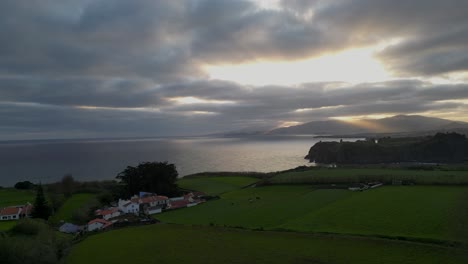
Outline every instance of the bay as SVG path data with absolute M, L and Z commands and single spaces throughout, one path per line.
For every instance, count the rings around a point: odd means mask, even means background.
M 80 140 L 59 140 L 12 142 L 0 142 L 0 186 L 11 186 L 19 181 L 28 180 L 35 183 L 41 182 L 46 183 L 60 180 L 66 174 L 72 174 L 75 179 L 81 181 L 106 180 L 115 179 L 116 175 L 128 166 L 137 166 L 140 162 L 153 161 L 167 161 L 176 165 L 180 177 L 190 174 L 209 171 L 247 171 L 270 172 L 284 170 L 303 165 L 311 165 L 304 157 L 312 145 L 319 141 L 329 141 L 338 139 L 318 138 L 306 136 L 258 136 L 239 138 L 213 138 L 205 137 L 183 138 L 118 139 Z

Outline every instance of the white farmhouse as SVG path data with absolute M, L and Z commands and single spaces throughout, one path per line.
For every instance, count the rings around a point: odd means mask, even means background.
M 96 215 L 99 216 L 101 216 L 103 219 L 108 220 L 115 217 L 119 216 L 121 213 L 117 207 L 113 207 L 109 208 L 101 210 L 100 209 L 96 211 Z
M 87 229 L 89 232 L 97 230 L 105 229 L 112 225 L 112 222 L 106 221 L 107 220 L 96 218 L 98 219 L 91 220 L 87 225 Z
M 30 204 L 26 204 L 28 205 L 11 206 L 0 209 L 0 221 L 3 220 L 17 220 L 22 218 L 29 217 L 32 210 L 32 205 Z
M 138 199 L 133 199 L 133 198 L 129 200 L 125 200 L 119 199 L 118 204 L 118 209 L 124 213 L 131 213 L 137 215 L 139 214 L 139 210 L 140 208 L 139 204 Z

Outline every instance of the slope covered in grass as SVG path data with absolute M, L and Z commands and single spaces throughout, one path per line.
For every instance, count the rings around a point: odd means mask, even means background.
M 415 186 L 405 186 L 397 187 L 389 186 L 366 191 L 332 203 L 327 206 L 307 214 L 300 218 L 284 223 L 282 227 L 299 231 L 306 231 L 379 235 L 414 237 L 447 240 L 458 240 L 456 234 L 467 230 L 454 230 L 454 223 L 463 218 L 468 221 L 467 215 L 462 214 L 458 202 L 468 190 L 466 187 Z
M 344 190 L 316 190 L 311 186 L 270 186 L 272 187 L 248 188 L 223 194 L 219 200 L 211 201 L 194 207 L 176 211 L 166 212 L 157 216 L 158 219 L 165 222 L 189 224 L 211 224 L 218 225 L 237 226 L 251 228 L 273 228 L 324 206 L 338 199 L 342 199 L 354 193 Z
M 96 194 L 86 193 L 77 193 L 79 194 L 74 194 L 64 202 L 64 203 L 54 215 L 49 218 L 49 222 L 56 224 L 62 220 L 66 222 L 72 221 L 72 216 L 75 211 L 78 210 L 96 198 Z
M 438 263 L 466 263 L 465 252 L 460 250 L 413 243 L 364 238 L 329 236 L 279 232 L 260 232 L 219 228 L 182 226 L 178 225 L 151 225 L 128 228 L 102 233 L 89 237 L 72 248 L 66 260 L 67 264 L 84 263 L 90 264 L 99 263 L 191 263 L 195 264 L 244 263 L 351 263 L 370 264 L 378 263 L 382 264 L 391 263 L 419 263 L 423 264 Z
M 0 221 L 0 232 L 2 231 L 6 231 L 10 229 L 14 226 L 16 225 L 16 221 Z
M 347 183 L 371 181 L 378 181 L 390 183 L 394 180 L 400 180 L 412 182 L 418 184 L 444 184 L 448 185 L 459 184 L 468 184 L 468 171 L 458 170 L 420 170 L 377 168 L 315 168 L 306 171 L 296 172 L 286 172 L 275 176 L 268 180 L 271 184 L 306 184 Z
M 250 228 L 281 229 L 305 232 L 322 232 L 399 237 L 405 237 L 418 239 L 468 242 L 468 237 L 462 234 L 468 234 L 468 187 L 430 186 L 386 186 L 362 192 L 352 192 L 347 190 L 331 189 L 316 189 L 312 186 L 300 185 L 278 186 L 263 187 L 238 190 L 223 194 L 219 200 L 212 201 L 190 208 L 163 213 L 156 217 L 161 221 L 171 223 L 228 226 Z
M 0 189 L 0 208 L 7 207 L 5 206 L 19 205 L 23 205 L 27 203 L 28 202 L 33 203 L 36 195 L 34 190 L 19 190 L 11 188 L 7 188 L 3 189 Z
M 185 189 L 200 191 L 205 193 L 209 195 L 218 195 L 222 193 L 242 188 L 258 181 L 258 178 L 239 176 L 233 176 L 231 177 L 203 177 L 183 178 L 177 181 L 178 186 Z

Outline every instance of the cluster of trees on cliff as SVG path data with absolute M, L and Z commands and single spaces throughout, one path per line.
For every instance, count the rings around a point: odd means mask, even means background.
M 447 163 L 460 163 L 468 160 L 468 141 L 465 136 L 455 133 L 439 133 L 433 136 L 416 138 L 386 138 L 379 140 L 369 140 L 353 142 L 320 142 L 311 147 L 308 154 L 305 158 L 318 163 L 364 164 L 381 163 L 408 162 Z

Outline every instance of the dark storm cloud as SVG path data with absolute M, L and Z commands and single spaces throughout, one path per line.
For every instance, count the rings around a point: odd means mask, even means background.
M 120 1 L 2 1 L 0 11 L 1 55 L 0 72 L 13 74 L 70 75 L 114 76 L 142 76 L 163 82 L 200 73 L 190 62 L 189 51 L 186 47 L 186 35 L 182 28 L 185 6 L 175 1 Z
M 113 78 L 115 79 L 89 79 L 81 78 L 47 79 L 31 77 L 10 77 L 8 78 L 0 78 L 0 95 L 1 101 L 20 102 L 32 102 L 44 104 L 59 105 L 119 107 L 130 107 L 155 106 L 162 103 L 162 99 L 158 97 L 156 85 L 149 80 L 144 80 L 140 79 L 134 80 Z
M 193 134 L 199 134 L 238 129 L 271 126 L 276 126 L 278 122 L 293 121 L 304 122 L 338 116 L 365 115 L 371 113 L 413 113 L 445 111 L 464 113 L 468 107 L 462 100 L 468 100 L 468 86 L 460 84 L 456 85 L 434 85 L 420 81 L 404 81 L 350 85 L 335 83 L 307 84 L 297 87 L 288 87 L 282 86 L 257 88 L 241 86 L 233 83 L 217 81 L 213 82 L 206 81 L 160 87 L 156 91 L 157 97 L 166 102 L 152 109 L 144 99 L 132 100 L 131 107 L 83 109 L 67 105 L 8 102 L 0 103 L 1 133 L 12 135 L 11 131 L 18 131 L 13 135 L 34 138 L 49 133 L 49 137 L 66 134 L 69 138 L 76 135 L 92 137 L 107 135 L 111 130 L 113 136 L 145 136 Z M 193 97 L 208 100 L 208 103 L 178 104 L 169 100 L 175 97 Z M 210 100 L 231 102 L 222 104 L 210 103 Z M 200 87 L 200 89 L 189 89 L 189 87 Z
M 161 88 L 160 94 L 165 97 L 194 97 L 207 100 L 232 101 L 236 103 L 223 105 L 211 104 L 193 104 L 172 106 L 166 109 L 173 111 L 199 111 L 214 112 L 231 120 L 247 120 L 251 119 L 262 120 L 268 123 L 273 123 L 278 120 L 285 120 L 302 122 L 322 119 L 334 116 L 344 116 L 363 115 L 371 113 L 400 113 L 407 114 L 431 111 L 439 111 L 464 107 L 464 103 L 447 101 L 468 99 L 468 85 L 464 84 L 444 85 L 434 85 L 426 82 L 410 80 L 388 82 L 348 85 L 337 83 L 324 83 L 304 84 L 298 87 L 276 86 L 269 86 L 252 88 L 231 83 L 218 81 L 210 82 L 200 82 L 177 85 Z
M 224 0 L 166 1 L 134 0 L 98 1 L 18 1 L 9 0 L 1 2 L 0 15 L 0 57 L 0 72 L 12 74 L 78 75 L 143 77 L 166 83 L 183 78 L 199 78 L 205 76 L 199 66 L 203 63 L 229 63 L 265 59 L 297 59 L 348 48 L 374 44 L 396 38 L 403 38 L 402 42 L 385 50 L 380 57 L 390 64 L 390 68 L 402 74 L 409 73 L 428 74 L 466 70 L 466 43 L 468 28 L 468 2 L 463 0 L 431 1 L 352 0 L 346 1 L 281 1 L 283 9 L 277 10 L 259 9 L 253 2 Z
M 345 0 L 332 1 L 316 0 L 312 1 L 296 0 L 280 1 L 280 9 L 261 9 L 251 1 L 211 0 L 176 1 L 128 0 L 105 1 L 101 0 L 26 1 L 6 0 L 0 3 L 0 131 L 0 138 L 16 137 L 37 137 L 117 135 L 147 135 L 192 134 L 246 127 L 274 125 L 281 121 L 310 121 L 335 116 L 380 113 L 414 113 L 436 111 L 463 112 L 468 107 L 459 100 L 468 99 L 467 84 L 438 85 L 412 80 L 351 85 L 340 83 L 313 83 L 294 86 L 274 86 L 254 87 L 224 81 L 208 80 L 202 69 L 205 64 L 230 63 L 277 59 L 301 59 L 352 48 L 374 45 L 396 39 L 400 39 L 376 55 L 387 67 L 400 76 L 412 77 L 422 75 L 432 76 L 468 70 L 468 14 L 468 1 L 460 0 L 435 1 Z M 178 104 L 174 97 L 193 97 L 208 100 L 202 103 Z M 84 110 L 76 106 L 95 106 Z

